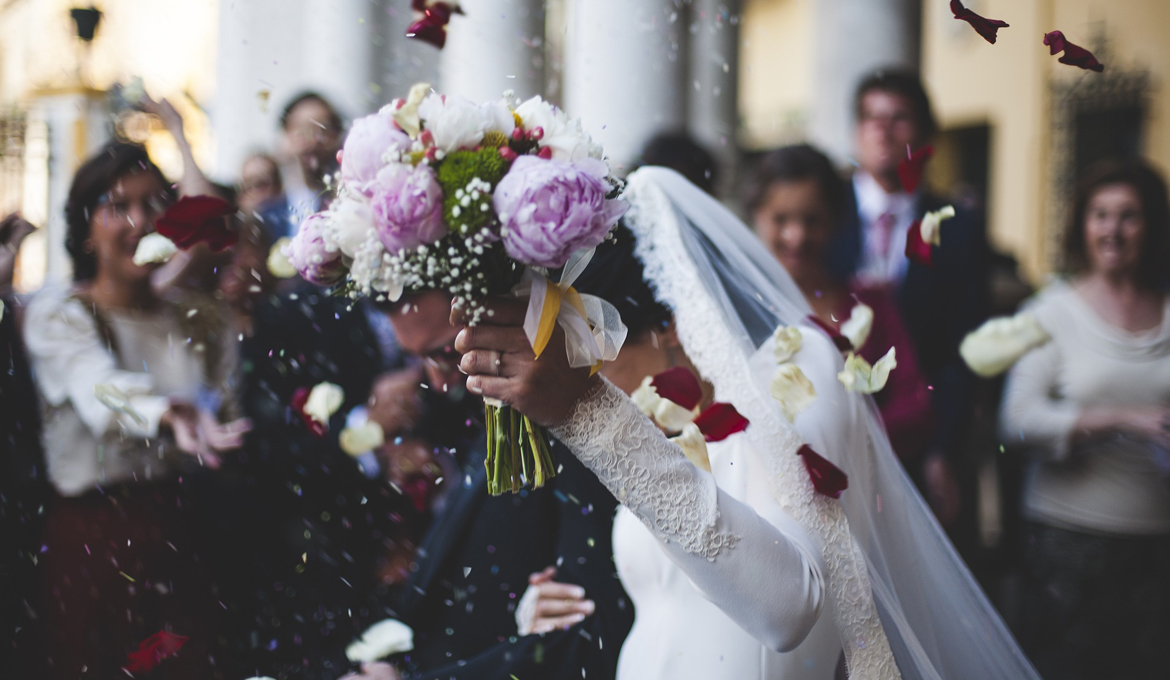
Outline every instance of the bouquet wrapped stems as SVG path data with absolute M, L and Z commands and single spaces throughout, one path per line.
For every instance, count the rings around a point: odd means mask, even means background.
M 550 442 L 547 430 L 512 408 L 494 400 L 485 400 L 487 454 L 485 462 L 488 490 L 492 496 L 500 495 L 508 491 L 515 493 L 526 487 L 539 488 L 556 474 L 550 451 Z

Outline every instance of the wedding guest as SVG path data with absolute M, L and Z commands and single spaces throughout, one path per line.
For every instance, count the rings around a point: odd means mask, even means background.
M 886 287 L 864 286 L 835 274 L 825 263 L 828 246 L 839 226 L 847 206 L 846 187 L 825 155 L 809 145 L 797 145 L 771 151 L 759 161 L 747 185 L 744 202 L 757 236 L 791 275 L 819 318 L 838 328 L 859 301 L 873 309 L 873 329 L 858 354 L 873 364 L 893 346 L 898 364 L 885 387 L 875 397 L 895 451 L 904 463 L 916 462 L 928 444 L 933 425 L 929 391 L 917 363 L 915 349 L 904 326 L 896 303 Z
M 1100 166 L 1085 177 L 1077 191 L 1063 245 L 1064 277 L 1048 285 L 1025 307 L 1051 335 L 1051 342 L 1023 357 L 1009 375 L 1001 416 L 1002 437 L 1029 453 L 1033 462 L 1024 492 L 1026 592 L 1024 643 L 1039 671 L 1048 679 L 1155 676 L 1164 671 L 1163 639 L 1170 630 L 1170 586 L 1165 578 L 1170 559 L 1170 297 L 1159 285 L 1170 257 L 1170 211 L 1164 179 L 1143 162 Z
M 643 148 L 636 167 L 647 166 L 660 166 L 674 169 L 707 193 L 715 195 L 718 184 L 718 165 L 713 155 L 689 134 L 685 132 L 661 132 L 652 137 Z
M 936 420 L 935 433 L 921 466 L 921 480 L 925 494 L 943 525 L 956 521 L 960 510 L 957 472 L 965 480 L 963 449 L 974 397 L 975 377 L 965 366 L 956 350 L 963 337 L 986 318 L 988 302 L 987 251 L 984 232 L 965 210 L 944 223 L 941 246 L 935 248 L 933 267 L 909 261 L 904 252 L 909 225 L 926 212 L 941 208 L 947 203 L 921 187 L 906 192 L 898 176 L 898 167 L 909 151 L 928 146 L 937 128 L 928 95 L 916 75 L 899 71 L 878 71 L 861 80 L 855 95 L 855 156 L 858 167 L 851 177 L 847 217 L 830 248 L 828 264 L 840 276 L 856 278 L 865 286 L 888 286 L 894 295 L 932 393 Z
M 260 206 L 276 199 L 284 193 L 283 181 L 278 163 L 273 157 L 265 153 L 254 153 L 246 158 L 241 167 L 238 191 L 238 202 L 241 212 L 249 216 L 254 214 Z
M 294 234 L 305 217 L 323 208 L 328 201 L 327 194 L 326 176 L 336 171 L 338 166 L 337 155 L 342 143 L 343 120 L 336 108 L 321 95 L 314 92 L 305 92 L 292 99 L 282 112 L 280 119 L 283 146 L 296 162 L 298 174 L 285 184 L 283 194 L 258 207 L 273 239 Z
M 368 665 L 362 677 L 466 678 L 507 680 L 512 677 L 556 679 L 613 678 L 618 652 L 632 622 L 633 612 L 613 570 L 611 536 L 615 500 L 569 452 L 558 446 L 552 452 L 559 472 L 543 488 L 493 497 L 487 493 L 484 459 L 486 447 L 482 400 L 468 393 L 453 342 L 459 329 L 449 324 L 450 298 L 442 293 L 430 292 L 409 296 L 389 311 L 403 349 L 422 360 L 431 415 L 437 418 L 434 425 L 418 435 L 453 452 L 458 466 L 456 482 L 420 546 L 417 567 L 403 590 L 394 616 L 414 629 L 414 650 L 393 662 Z M 593 604 L 590 614 L 579 614 L 564 631 L 518 637 L 514 611 L 532 573 L 559 564 L 558 579 L 587 594 Z
M 208 654 L 216 648 L 218 614 L 204 569 L 192 547 L 194 539 L 179 480 L 183 469 L 220 466 L 222 453 L 237 449 L 249 425 L 243 420 L 222 421 L 235 412 L 228 384 L 234 356 L 227 335 L 203 315 L 190 315 L 186 306 L 158 298 L 149 281 L 157 265 L 138 265 L 132 260 L 138 243 L 174 197 L 168 183 L 141 146 L 113 142 L 84 164 L 75 175 L 66 204 L 66 247 L 73 262 L 73 286 L 63 290 L 43 290 L 28 307 L 24 335 L 44 408 L 44 449 L 56 498 L 48 505 L 44 543 L 39 562 L 47 600 L 43 620 L 50 637 L 48 651 L 54 675 L 64 678 L 120 676 L 128 654 L 159 630 L 179 631 L 190 639 L 182 655 L 166 661 L 168 678 L 213 678 L 215 670 Z

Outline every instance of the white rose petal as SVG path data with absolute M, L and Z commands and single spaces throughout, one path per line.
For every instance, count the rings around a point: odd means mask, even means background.
M 484 108 L 465 98 L 451 95 L 444 97 L 437 94 L 432 94 L 423 101 L 418 110 L 426 129 L 433 135 L 435 148 L 447 153 L 461 149 L 474 147 L 482 141 L 485 132 L 500 123 L 497 119 L 498 111 L 490 107 Z
M 130 402 L 130 396 L 115 385 L 109 384 L 99 384 L 94 386 L 94 395 L 97 400 L 112 411 L 118 413 L 122 413 L 128 416 L 141 426 L 145 426 L 147 422 L 145 418 L 134 409 Z
M 1029 351 L 1047 343 L 1052 338 L 1029 313 L 1020 313 L 1014 316 L 991 319 L 965 337 L 960 347 L 960 354 L 973 372 L 982 377 L 989 378 L 1003 373 Z
M 778 367 L 772 379 L 770 389 L 772 396 L 779 401 L 785 416 L 790 422 L 794 422 L 797 415 L 811 405 L 816 397 L 816 390 L 811 382 L 797 365 L 792 363 L 784 363 Z
M 631 398 L 641 411 L 652 418 L 657 405 L 661 399 L 652 383 L 653 378 L 650 376 L 646 376 L 638 388 L 631 394 Z
M 412 139 L 418 137 L 420 130 L 419 106 L 429 95 L 431 88 L 430 83 L 418 83 L 412 86 L 403 105 L 390 113 L 392 117 L 402 130 L 408 134 Z
M 313 387 L 303 408 L 303 412 L 317 422 L 323 425 L 327 425 L 331 416 L 340 408 L 344 401 L 344 390 L 338 385 L 327 382 L 322 382 Z
M 694 423 L 688 423 L 678 436 L 671 438 L 671 441 L 678 445 L 689 460 L 697 467 L 710 473 L 711 468 L 704 435 Z
M 849 353 L 846 359 L 844 369 L 838 374 L 838 378 L 847 391 L 864 394 L 873 394 L 884 388 L 890 373 L 897 365 L 895 355 L 895 348 L 891 347 L 887 353 L 872 366 L 862 357 L 853 353 Z
M 683 430 L 687 424 L 691 424 L 698 414 L 698 408 L 691 410 L 683 407 L 663 397 L 656 405 L 653 417 L 658 424 L 668 432 L 677 432 Z
M 874 318 L 874 311 L 868 306 L 859 302 L 851 311 L 849 319 L 841 324 L 840 329 L 841 334 L 847 338 L 855 350 L 860 350 L 868 338 L 871 331 Z
M 328 227 L 325 234 L 327 244 L 335 247 L 347 257 L 353 258 L 362 246 L 372 240 L 377 240 L 372 213 L 368 204 L 358 198 L 344 197 L 334 201 L 326 214 L 328 219 Z
M 784 326 L 776 329 L 773 335 L 775 359 L 778 364 L 782 364 L 791 361 L 801 348 L 802 344 L 802 335 L 798 328 L 794 326 Z
M 921 234 L 924 242 L 937 246 L 941 244 L 940 226 L 942 221 L 954 217 L 956 212 L 953 206 L 949 205 L 935 211 L 927 212 L 921 221 Z
M 538 143 L 538 147 L 551 149 L 553 160 L 572 162 L 592 158 L 600 159 L 601 153 L 600 148 L 583 129 L 580 120 L 568 117 L 563 111 L 535 96 L 516 107 L 516 114 L 520 116 L 525 131 L 531 131 L 538 127 L 542 130 L 543 134 Z
M 382 427 L 376 422 L 368 421 L 361 425 L 343 429 L 339 436 L 340 448 L 349 455 L 355 457 L 366 453 L 382 445 L 385 441 Z
M 278 278 L 290 278 L 297 275 L 297 271 L 288 256 L 288 248 L 291 242 L 290 237 L 282 237 L 271 247 L 269 253 L 266 263 L 268 269 L 271 274 Z
M 178 251 L 177 247 L 169 238 L 153 232 L 142 237 L 138 243 L 133 258 L 133 264 L 141 266 L 151 263 L 163 263 L 169 261 Z
M 372 626 L 362 634 L 361 639 L 351 644 L 346 650 L 347 658 L 353 663 L 372 663 L 392 655 L 413 650 L 413 632 L 411 628 L 396 619 L 386 619 Z

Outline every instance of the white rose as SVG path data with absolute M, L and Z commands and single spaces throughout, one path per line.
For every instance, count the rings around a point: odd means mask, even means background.
M 343 429 L 339 436 L 340 448 L 350 456 L 359 456 L 382 445 L 385 441 L 382 427 L 377 422 L 367 421 L 360 425 Z
M 851 352 L 847 356 L 843 370 L 838 375 L 838 379 L 847 391 L 864 394 L 873 394 L 884 388 L 890 373 L 896 366 L 895 348 L 891 347 L 887 353 L 872 366 L 862 357 Z
M 291 242 L 290 237 L 282 237 L 276 241 L 270 249 L 266 264 L 269 271 L 272 275 L 278 278 L 290 278 L 297 275 L 297 271 L 289 258 L 287 250 Z
M 435 147 L 447 153 L 463 148 L 472 148 L 480 143 L 486 130 L 485 118 L 479 106 L 466 98 L 455 96 L 443 97 L 437 94 L 430 94 L 419 107 L 419 116 L 425 124 L 425 129 L 433 135 Z
M 364 632 L 360 640 L 356 641 L 347 647 L 346 654 L 348 659 L 355 663 L 371 663 L 395 654 L 413 650 L 413 632 L 411 628 L 401 622 L 394 619 L 386 619 L 372 626 Z
M 841 334 L 847 338 L 855 350 L 860 350 L 868 338 L 871 331 L 874 318 L 874 311 L 868 306 L 860 302 L 852 308 L 850 318 L 841 324 L 840 329 Z
M 791 361 L 796 354 L 801 349 L 802 343 L 802 335 L 798 328 L 794 326 L 784 326 L 776 329 L 773 335 L 775 360 L 778 364 L 782 364 Z
M 303 412 L 317 422 L 323 425 L 327 425 L 331 416 L 340 408 L 344 401 L 344 390 L 338 385 L 327 382 L 322 382 L 313 387 L 303 408 Z
M 816 397 L 815 387 L 798 366 L 792 363 L 784 363 L 778 367 L 772 379 L 770 389 L 772 396 L 778 400 L 787 420 L 793 423 L 797 415 L 811 405 Z
M 1047 343 L 1052 338 L 1029 313 L 1020 313 L 1012 317 L 1002 317 L 989 320 L 965 337 L 960 347 L 960 354 L 973 372 L 982 377 L 989 378 L 1003 373 L 1029 351 Z
M 688 423 L 679 435 L 670 440 L 680 447 L 687 458 L 691 462 L 697 467 L 710 473 L 711 468 L 704 435 L 694 423 Z
M 921 221 L 921 234 L 924 242 L 937 246 L 941 245 L 941 237 L 940 230 L 941 222 L 946 219 L 953 218 L 956 212 L 953 206 L 948 205 L 936 211 L 927 212 Z
M 326 243 L 341 251 L 346 257 L 353 258 L 365 243 L 378 240 L 374 227 L 372 212 L 368 203 L 354 197 L 346 196 L 339 198 L 331 205 L 327 214 L 329 227 L 326 231 Z
M 535 96 L 516 107 L 516 114 L 520 116 L 525 131 L 531 131 L 538 127 L 542 129 L 543 134 L 538 143 L 538 147 L 551 149 L 553 160 L 572 162 L 590 158 L 602 159 L 601 147 L 593 143 L 591 138 L 583 129 L 579 119 L 570 118 L 562 111 L 542 100 L 540 96 Z
M 138 243 L 133 258 L 133 264 L 141 266 L 151 263 L 163 263 L 169 261 L 178 251 L 176 245 L 168 238 L 160 234 L 152 232 L 142 237 Z
M 480 113 L 485 131 L 499 131 L 510 138 L 515 128 L 515 118 L 507 103 L 500 100 L 479 105 Z

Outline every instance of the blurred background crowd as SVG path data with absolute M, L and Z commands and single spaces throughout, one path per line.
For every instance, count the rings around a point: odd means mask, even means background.
M 269 250 L 327 200 L 348 124 L 421 81 L 473 99 L 540 94 L 578 115 L 623 174 L 641 165 L 671 166 L 736 210 L 790 273 L 820 319 L 839 324 L 858 300 L 875 309 L 875 329 L 862 353 L 870 362 L 895 346 L 899 365 L 876 400 L 899 459 L 1045 678 L 1108 677 L 1118 656 L 1155 657 L 1170 629 L 1170 212 L 1163 170 L 1170 162 L 1168 6 L 1155 0 L 969 1 L 967 6 L 987 16 L 1012 15 L 996 46 L 988 45 L 937 0 L 466 0 L 442 51 L 403 38 L 411 8 L 400 0 L 104 1 L 98 9 L 45 0 L 12 0 L 0 11 L 0 243 L 0 466 L 1 661 L 36 677 L 77 672 L 89 647 L 132 648 L 158 616 L 174 614 L 207 666 L 173 677 L 244 677 L 261 666 L 299 677 L 336 678 L 345 671 L 344 648 L 367 625 L 389 615 L 427 533 L 442 520 L 470 424 L 450 334 L 403 326 L 400 309 L 347 299 L 269 271 Z M 237 206 L 238 245 L 224 254 L 195 249 L 156 269 L 131 262 L 138 241 L 179 195 L 217 194 Z M 1024 305 L 1041 319 L 1054 341 L 1021 362 L 1006 379 L 977 379 L 957 353 L 963 337 L 990 317 L 1013 313 Z M 312 433 L 290 407 L 297 390 L 326 381 L 342 386 L 346 399 L 324 437 Z M 947 204 L 956 206 L 932 268 L 909 262 L 903 252 L 910 222 Z M 1103 75 L 1060 65 L 1039 48 L 1040 35 L 1056 27 L 1076 36 L 1108 65 Z M 337 436 L 346 424 L 368 420 L 383 428 L 386 443 L 358 457 L 342 452 Z M 934 146 L 922 185 L 907 192 L 896 170 L 908 151 Z M 92 394 L 96 383 L 160 395 L 114 413 Z M 169 577 L 136 583 L 142 571 Z

